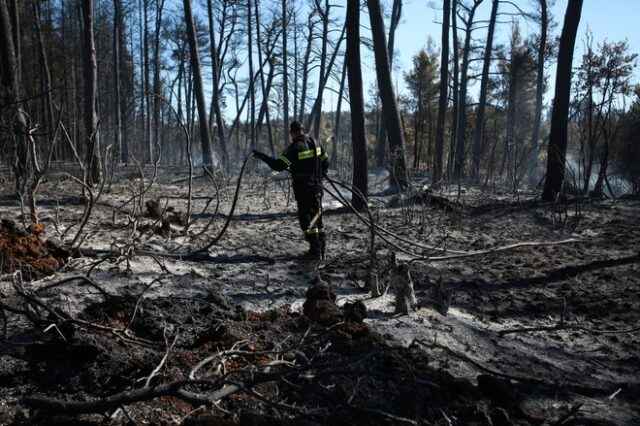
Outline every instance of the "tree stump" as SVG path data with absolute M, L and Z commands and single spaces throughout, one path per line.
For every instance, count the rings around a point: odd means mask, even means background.
M 394 286 L 396 294 L 395 307 L 395 313 L 406 315 L 417 305 L 417 301 L 412 280 L 410 274 L 408 265 L 403 263 L 398 263 L 395 253 L 392 253 L 392 261 L 390 281 L 391 285 Z

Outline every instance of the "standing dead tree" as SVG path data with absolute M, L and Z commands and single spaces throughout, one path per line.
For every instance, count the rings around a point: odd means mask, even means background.
M 98 76 L 97 69 L 97 62 L 94 32 L 93 16 L 94 8 L 93 0 L 82 0 L 82 15 L 84 27 L 83 48 L 83 59 L 84 97 L 84 122 L 87 147 L 86 154 L 86 163 L 89 165 L 88 170 L 88 181 L 89 185 L 95 185 L 99 184 L 102 178 L 102 164 L 100 142 L 100 136 L 97 109 Z
M 417 301 L 412 280 L 411 277 L 408 264 L 398 262 L 395 252 L 394 252 L 391 259 L 390 284 L 394 287 L 396 292 L 395 307 L 395 313 L 406 315 L 417 305 Z
M 203 168 L 211 167 L 214 163 L 207 116 L 207 110 L 204 95 L 204 86 L 203 86 L 198 45 L 191 6 L 191 0 L 183 0 L 188 39 L 189 43 L 190 59 L 194 80 L 194 88 L 199 117 L 200 135 L 202 147 Z
M 449 33 L 450 0 L 444 0 L 443 11 L 443 18 L 441 40 L 440 81 L 437 122 L 436 129 L 436 135 L 434 157 L 434 169 L 433 180 L 434 186 L 439 186 L 443 175 L 443 158 L 446 118 L 448 91 L 448 79 Z
M 473 159 L 471 174 L 471 178 L 474 182 L 478 182 L 479 178 L 482 153 L 484 127 L 485 119 L 485 111 L 487 96 L 487 92 L 489 80 L 489 72 L 490 68 L 494 34 L 498 9 L 500 0 L 493 0 L 484 54 L 481 84 L 479 94 L 478 109 L 476 117 L 473 151 Z
M 471 40 L 474 23 L 474 17 L 478 7 L 482 2 L 482 0 L 474 0 L 471 6 L 467 6 L 461 3 L 460 6 L 466 12 L 466 16 L 460 16 L 465 28 L 465 34 L 464 45 L 462 55 L 462 63 L 460 71 L 460 82 L 458 98 L 458 115 L 457 130 L 455 149 L 455 153 L 453 157 L 453 176 L 459 178 L 463 176 L 465 172 L 464 164 L 466 155 L 465 152 L 465 144 L 467 128 L 467 97 L 468 79 L 471 45 Z
M 16 181 L 15 188 L 23 206 L 26 198 L 30 215 L 31 222 L 38 223 L 36 208 L 35 193 L 50 164 L 54 151 L 54 145 L 58 134 L 57 127 L 45 149 L 46 162 L 42 164 L 38 157 L 38 151 L 34 134 L 36 129 L 32 127 L 30 117 L 24 109 L 21 93 L 21 85 L 18 59 L 13 30 L 17 23 L 11 21 L 9 9 L 5 1 L 0 1 L 0 21 L 1 25 L 0 36 L 0 74 L 5 101 L 9 108 L 9 116 L 7 120 L 8 138 L 12 153 L 12 166 Z M 41 39 L 40 53 L 45 64 L 46 60 Z M 50 117 L 54 116 L 51 112 Z
M 583 0 L 569 0 L 567 7 L 562 31 L 560 39 L 554 101 L 553 105 L 547 159 L 547 172 L 542 197 L 546 201 L 554 201 L 560 192 L 564 179 L 568 127 L 568 115 L 574 46 L 582 9 Z
M 378 84 L 384 112 L 385 124 L 388 133 L 389 143 L 389 158 L 391 179 L 392 185 L 400 189 L 406 187 L 408 183 L 406 164 L 405 143 L 400 114 L 392 82 L 389 55 L 385 36 L 384 23 L 379 0 L 367 0 L 370 19 Z

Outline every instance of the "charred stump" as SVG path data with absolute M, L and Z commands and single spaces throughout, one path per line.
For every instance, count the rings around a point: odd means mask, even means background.
M 408 265 L 403 263 L 398 262 L 394 252 L 392 255 L 392 262 L 390 276 L 390 282 L 392 286 L 394 286 L 396 292 L 395 311 L 396 314 L 408 315 L 409 311 L 414 309 L 417 304 L 413 283 L 410 274 Z

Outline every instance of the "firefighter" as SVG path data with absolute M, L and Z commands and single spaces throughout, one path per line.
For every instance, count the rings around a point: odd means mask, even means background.
M 324 149 L 315 142 L 313 138 L 305 134 L 304 127 L 298 121 L 293 121 L 290 125 L 291 143 L 280 157 L 273 158 L 261 152 L 254 150 L 253 155 L 264 162 L 274 171 L 290 170 L 294 195 L 297 203 L 299 224 L 309 245 L 309 251 L 301 257 L 306 260 L 321 260 L 325 258 L 326 238 L 322 217 L 323 175 L 328 169 L 329 164 L 328 155 Z

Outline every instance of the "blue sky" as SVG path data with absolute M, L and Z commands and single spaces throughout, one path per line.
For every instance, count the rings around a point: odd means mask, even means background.
M 579 63 L 584 47 L 585 35 L 588 30 L 592 32 L 595 44 L 607 39 L 610 43 L 627 39 L 632 53 L 640 53 L 640 0 L 584 0 L 574 57 L 574 64 Z M 425 46 L 428 36 L 432 37 L 437 48 L 440 48 L 441 14 L 441 0 L 405 0 L 401 23 L 397 30 L 396 55 L 397 66 L 401 69 L 394 73 L 397 90 L 402 91 L 404 86 L 402 72 L 410 67 L 414 54 Z M 559 35 L 566 10 L 567 0 L 556 0 L 550 12 L 557 24 L 553 35 Z M 500 24 L 496 30 L 496 40 L 507 41 L 510 31 L 510 24 Z M 484 0 L 478 9 L 479 19 L 488 18 L 491 7 L 492 0 Z M 538 4 L 537 0 L 511 0 L 524 10 L 531 10 L 532 6 Z M 539 26 L 532 22 L 520 24 L 524 33 L 539 31 Z M 375 78 L 373 70 L 365 74 L 365 95 Z M 485 39 L 486 28 L 480 28 L 474 37 Z M 512 12 L 516 9 L 505 4 L 499 10 Z M 363 63 L 370 63 L 373 67 L 373 57 L 364 59 Z M 362 24 L 368 26 L 367 17 L 363 15 Z M 510 21 L 511 18 L 503 16 L 502 21 Z M 637 73 L 635 77 L 636 82 L 640 82 L 640 77 Z M 555 68 L 551 67 L 548 71 L 555 74 Z M 553 77 L 549 81 L 553 85 Z

